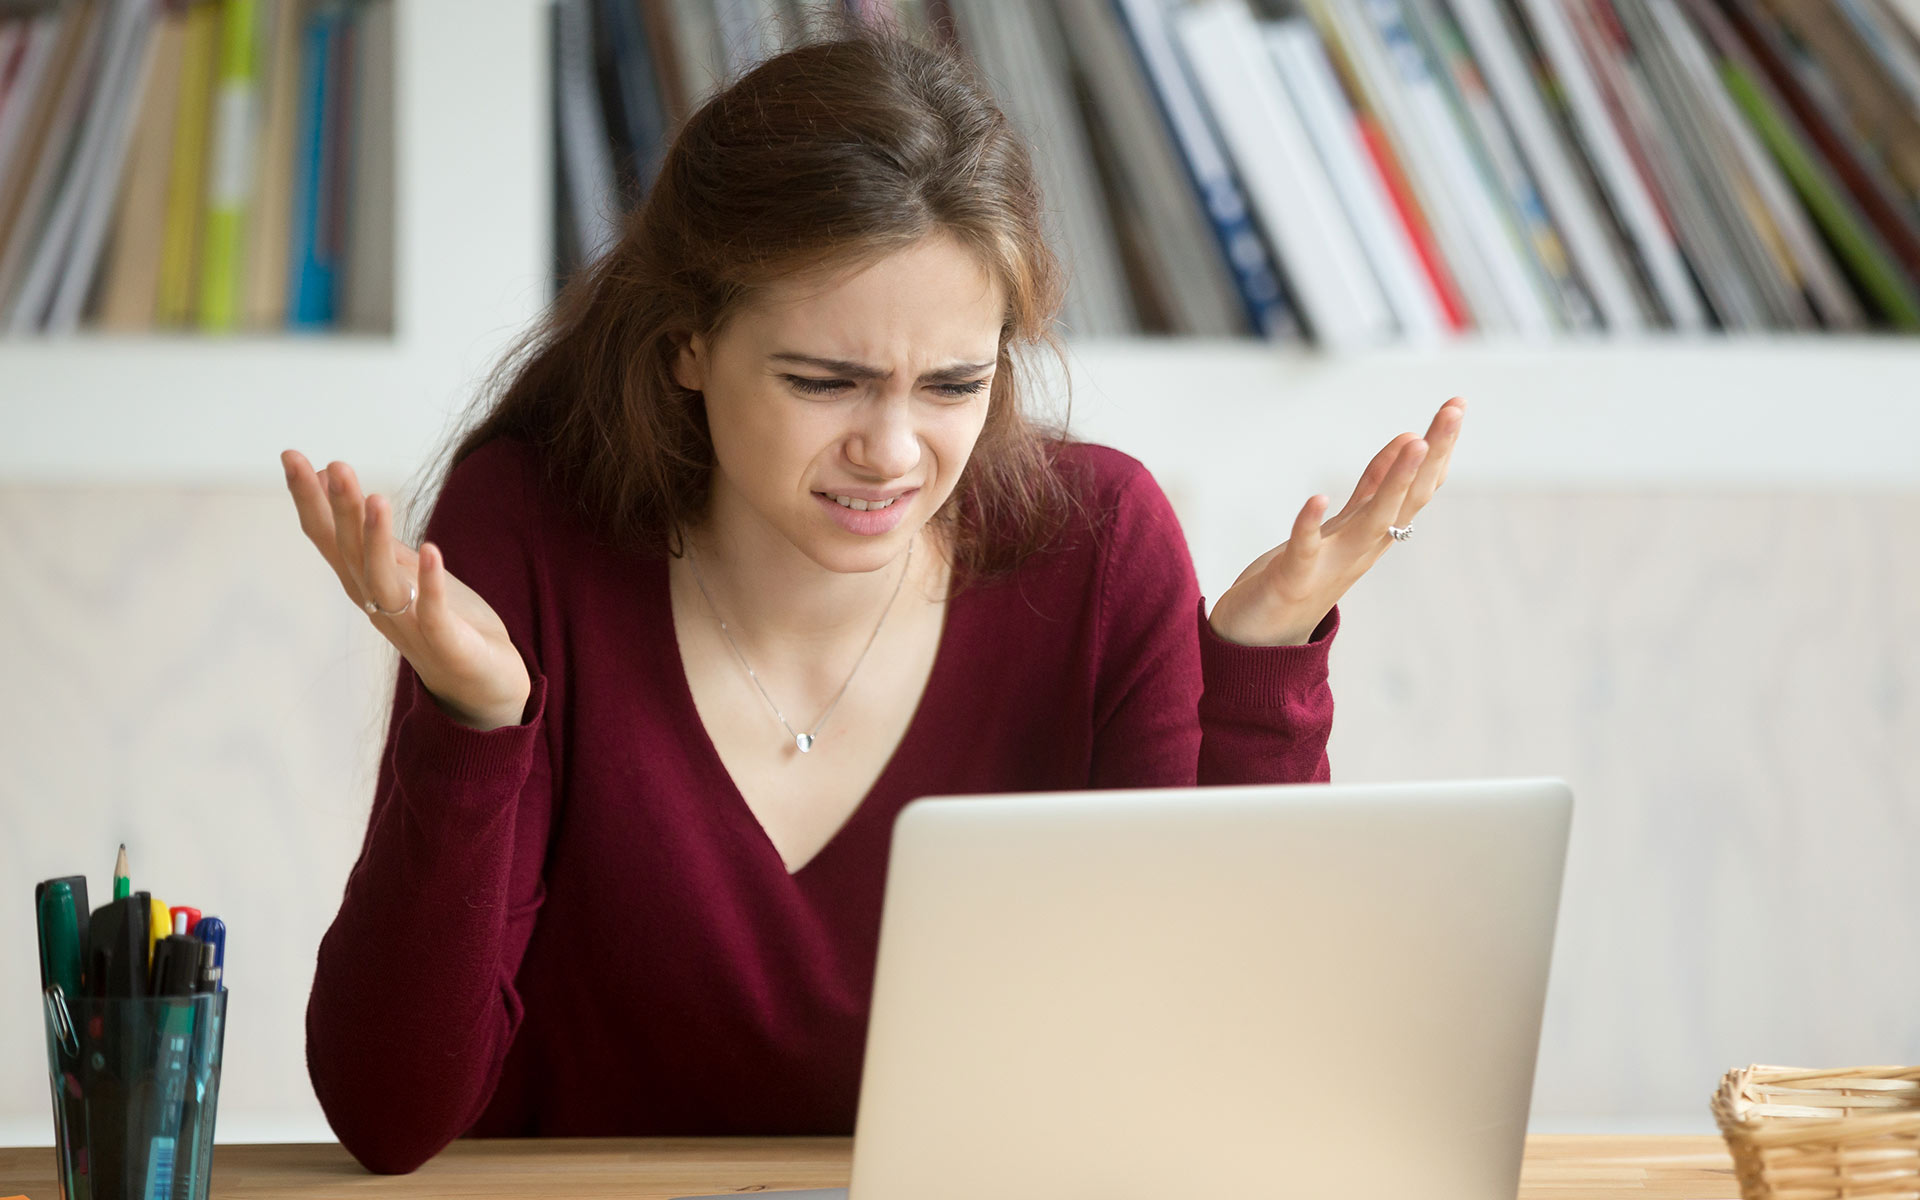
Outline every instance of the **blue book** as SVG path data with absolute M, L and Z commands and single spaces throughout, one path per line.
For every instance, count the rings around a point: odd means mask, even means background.
M 336 60 L 345 20 L 344 8 L 325 3 L 309 14 L 303 34 L 300 70 L 302 94 L 295 161 L 287 323 L 294 328 L 330 327 L 335 321 L 339 251 L 335 205 L 341 140 L 336 126 L 342 106 L 338 89 L 344 77 Z
M 1269 340 L 1296 335 L 1299 330 L 1270 250 L 1253 223 L 1243 191 L 1189 77 L 1170 32 L 1161 0 L 1112 0 L 1121 25 L 1149 80 L 1159 111 L 1173 137 L 1212 224 L 1254 329 Z

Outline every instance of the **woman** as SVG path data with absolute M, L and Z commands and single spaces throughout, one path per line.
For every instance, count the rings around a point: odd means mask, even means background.
M 849 1134 L 854 1122 L 891 818 L 920 794 L 1328 779 L 1327 654 L 1343 596 L 1441 484 L 1465 406 L 1449 401 L 1424 439 L 1402 434 L 1375 457 L 1339 515 L 1312 497 L 1282 545 L 1252 564 L 1208 614 L 1167 499 L 1133 458 L 1044 433 L 1024 414 L 1017 353 L 1051 338 L 1061 275 L 1040 234 L 1040 202 L 1028 153 L 965 65 L 949 54 L 869 31 L 800 47 L 768 60 L 691 115 L 617 246 L 572 283 L 510 361 L 509 383 L 457 448 L 417 553 L 396 536 L 390 503 L 361 493 L 349 466 L 282 455 L 302 527 L 402 658 L 369 827 L 338 916 L 321 945 L 308 1016 L 309 1073 L 339 1139 L 373 1171 L 408 1172 L 459 1135 Z

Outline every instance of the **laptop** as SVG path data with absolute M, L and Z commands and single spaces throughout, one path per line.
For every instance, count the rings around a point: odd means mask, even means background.
M 1518 1185 L 1572 806 L 1571 788 L 1556 777 L 1379 784 L 1314 784 L 929 797 L 907 804 L 894 824 L 849 1189 L 758 1193 L 790 1200 L 1232 1200 L 1280 1195 L 1370 1200 L 1512 1200 Z

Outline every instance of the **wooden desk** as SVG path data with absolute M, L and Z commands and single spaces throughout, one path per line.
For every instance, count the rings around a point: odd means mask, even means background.
M 382 1197 L 411 1200 L 493 1197 L 521 1200 L 656 1200 L 685 1195 L 846 1186 L 850 1167 L 850 1138 L 719 1139 L 461 1140 L 411 1176 L 369 1176 L 337 1145 L 237 1145 L 218 1148 L 213 1179 L 213 1200 L 348 1200 Z M 1723 1141 L 1711 1136 L 1540 1135 L 1528 1138 L 1520 1200 L 1737 1200 L 1739 1193 Z M 51 1149 L 0 1149 L 0 1195 L 22 1192 L 32 1200 L 59 1200 Z

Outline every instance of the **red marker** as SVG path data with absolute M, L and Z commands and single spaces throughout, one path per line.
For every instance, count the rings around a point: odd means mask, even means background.
M 199 909 L 188 906 L 173 906 L 169 911 L 173 934 L 191 935 L 203 916 Z M 186 924 L 182 926 L 181 921 L 184 916 Z

